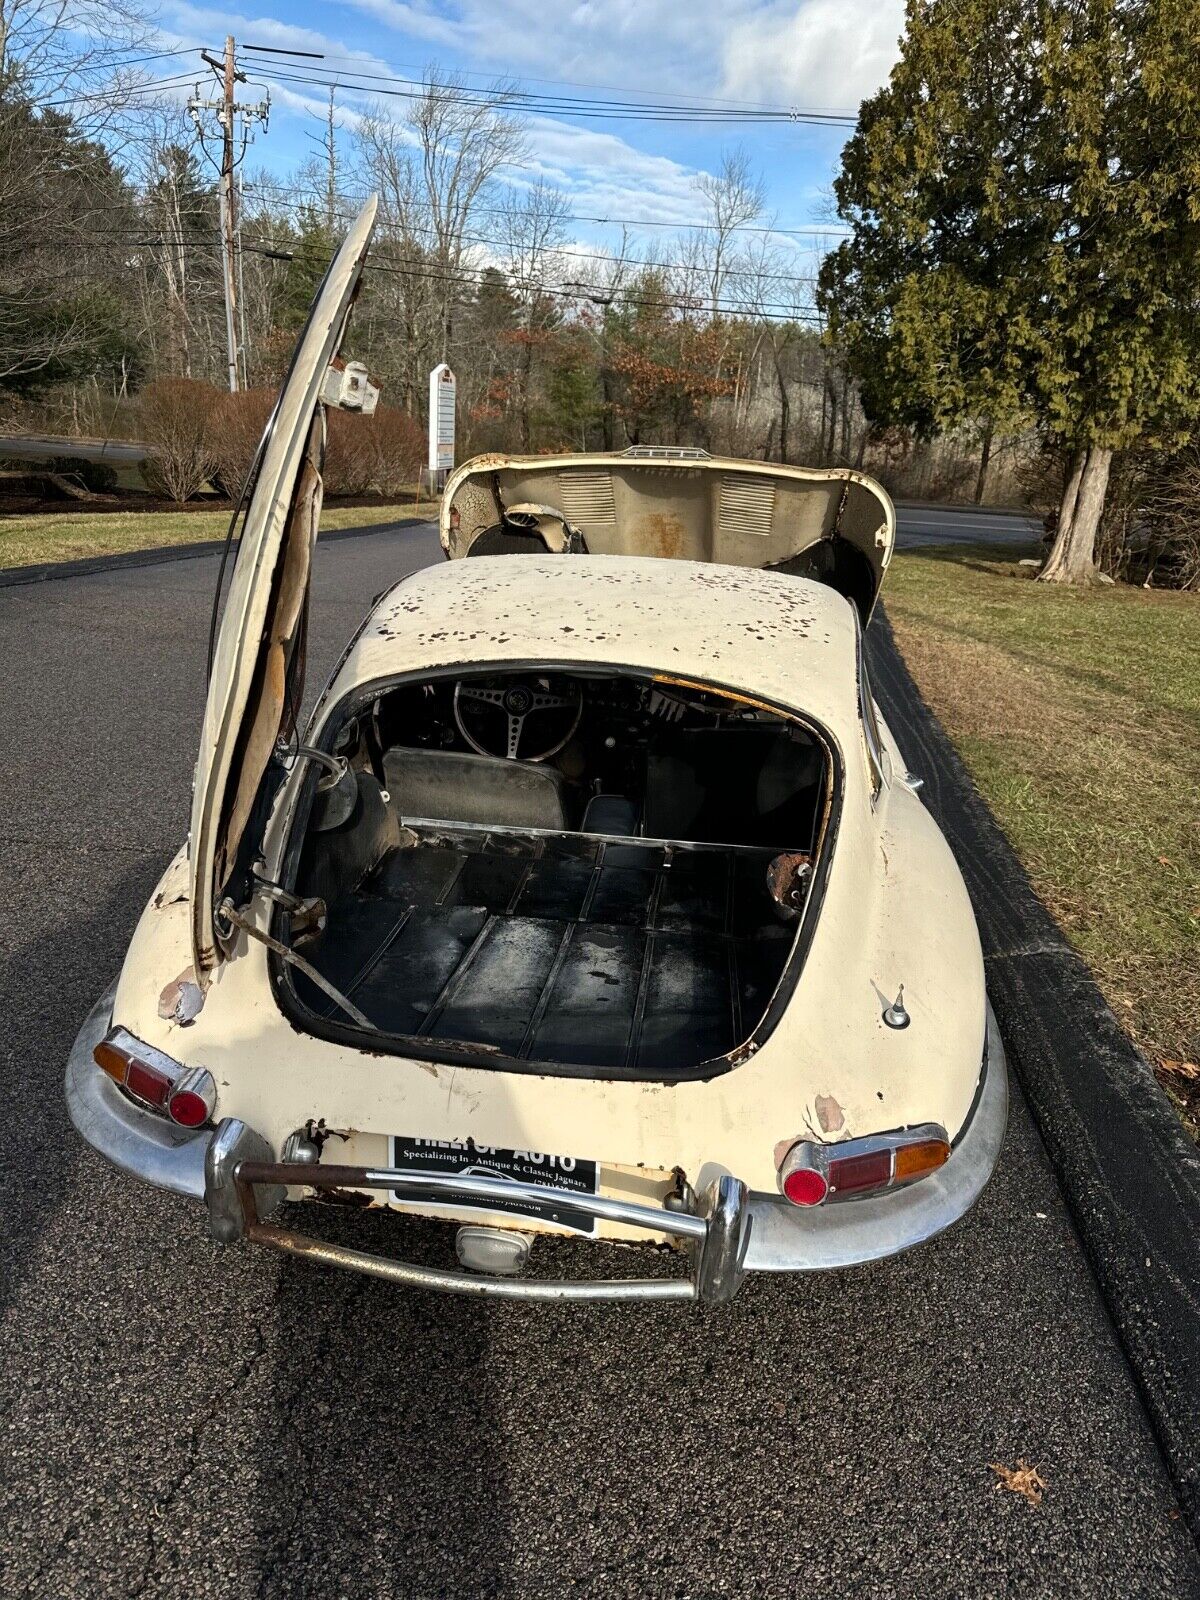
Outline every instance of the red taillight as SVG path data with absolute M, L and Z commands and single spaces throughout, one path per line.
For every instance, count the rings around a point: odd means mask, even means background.
M 155 1108 L 164 1106 L 174 1082 L 173 1078 L 160 1068 L 132 1056 L 129 1061 L 125 1081 L 127 1091 Z
M 799 1206 L 810 1206 L 820 1204 L 825 1198 L 828 1192 L 828 1183 L 822 1172 L 812 1167 L 797 1166 L 781 1178 L 783 1191 L 788 1200 Z
M 832 1157 L 829 1162 L 830 1188 L 834 1193 L 859 1193 L 869 1190 L 884 1187 L 892 1180 L 892 1149 L 885 1148 L 877 1151 L 841 1157 Z
M 93 1055 L 98 1066 L 130 1094 L 152 1109 L 163 1110 L 179 1125 L 191 1128 L 198 1127 L 210 1120 L 216 1105 L 216 1086 L 211 1074 L 204 1067 L 185 1068 L 164 1053 L 139 1041 L 124 1028 L 116 1028 L 94 1048 Z
M 216 1098 L 215 1083 L 210 1073 L 202 1068 L 192 1068 L 187 1071 L 172 1090 L 167 1101 L 167 1110 L 173 1121 L 182 1126 L 192 1128 L 200 1127 L 209 1121 L 215 1108 Z
M 799 1206 L 822 1205 L 826 1200 L 878 1192 L 914 1181 L 941 1166 L 951 1153 L 946 1131 L 934 1123 L 913 1128 L 829 1144 L 811 1140 L 799 1140 L 787 1149 L 779 1166 L 779 1184 L 786 1199 Z

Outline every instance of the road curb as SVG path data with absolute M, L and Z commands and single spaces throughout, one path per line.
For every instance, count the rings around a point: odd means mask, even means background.
M 224 547 L 224 538 L 116 553 L 110 555 L 57 563 L 36 564 L 0 570 L 0 588 L 85 576 L 113 570 L 142 567 L 199 558 L 219 552 Z M 431 519 L 408 517 L 363 526 L 328 530 L 318 535 L 321 543 L 376 533 L 401 531 L 408 527 L 428 525 Z
M 1145 1061 L 1122 1032 L 1085 963 L 1070 946 L 1031 887 L 1028 877 L 937 719 L 923 700 L 896 646 L 887 618 L 880 611 L 867 635 L 872 675 L 884 712 L 910 767 L 926 780 L 922 796 L 955 850 L 975 907 L 987 966 L 989 991 L 1012 1065 L 1034 1115 L 1075 1224 L 1141 1392 L 1193 1536 L 1200 1542 L 1200 1158 Z

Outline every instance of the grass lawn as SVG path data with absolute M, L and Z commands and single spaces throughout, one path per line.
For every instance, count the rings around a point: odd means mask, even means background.
M 172 511 L 69 511 L 0 517 L 0 568 L 64 561 L 135 550 L 224 538 L 231 512 L 228 508 Z M 418 506 L 407 500 L 385 504 L 358 506 L 330 506 L 322 511 L 321 527 L 327 529 L 369 525 L 415 515 L 433 516 L 433 502 L 426 496 Z
M 899 645 L 923 694 L 942 721 L 1048 907 L 1089 964 L 1116 1015 L 1153 1064 L 1195 1134 L 1200 1124 L 1200 597 L 1109 585 L 1084 592 L 1036 583 L 1017 563 L 1017 552 L 960 546 L 900 553 L 883 592 Z

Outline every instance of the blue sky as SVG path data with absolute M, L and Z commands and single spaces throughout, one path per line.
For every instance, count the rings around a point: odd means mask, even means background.
M 229 31 L 240 42 L 322 52 L 324 64 L 297 62 L 291 70 L 419 76 L 429 63 L 468 74 L 473 86 L 505 74 L 542 93 L 732 101 L 852 112 L 885 78 L 896 56 L 903 19 L 903 0 L 505 0 L 345 0 L 337 6 L 279 0 L 243 11 L 165 0 L 158 14 L 166 42 L 218 46 Z M 573 212 L 679 225 L 702 215 L 693 186 L 697 173 L 717 167 L 724 148 L 740 141 L 767 183 L 768 211 L 781 228 L 801 228 L 828 218 L 828 190 L 848 129 L 800 124 L 721 126 L 584 119 L 566 115 L 530 118 L 531 169 L 567 193 Z M 315 149 L 305 132 L 315 132 L 325 90 L 274 83 L 269 133 L 257 140 L 250 161 L 282 174 Z M 339 115 L 348 123 L 369 97 L 347 90 L 338 92 Z M 603 242 L 617 230 L 578 224 L 577 238 Z M 405 102 L 393 99 L 391 108 L 401 116 Z

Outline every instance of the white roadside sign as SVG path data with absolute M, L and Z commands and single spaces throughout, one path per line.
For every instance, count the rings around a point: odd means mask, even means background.
M 454 466 L 455 442 L 456 378 L 447 363 L 441 363 L 429 373 L 429 452 L 428 464 L 430 472 L 449 472 Z

